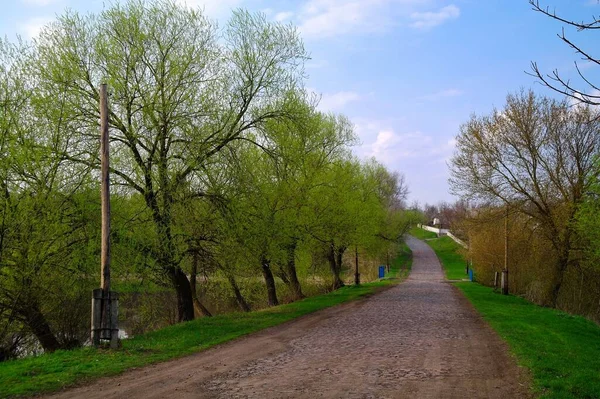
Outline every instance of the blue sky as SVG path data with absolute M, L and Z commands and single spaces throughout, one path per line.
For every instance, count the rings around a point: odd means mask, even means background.
M 241 7 L 266 13 L 269 18 L 298 26 L 312 59 L 307 62 L 308 87 L 322 95 L 321 109 L 344 113 L 354 122 L 361 141 L 355 152 L 362 157 L 373 156 L 390 168 L 405 173 L 411 192 L 410 200 L 433 203 L 454 199 L 449 193 L 447 163 L 454 149 L 454 138 L 460 127 L 473 114 L 489 113 L 494 106 L 501 107 L 507 93 L 530 88 L 550 96 L 555 95 L 525 73 L 534 59 L 546 73 L 556 68 L 565 76 L 577 82 L 573 62 L 580 58 L 557 38 L 561 24 L 531 10 L 527 0 L 282 0 L 179 0 L 183 5 L 203 7 L 209 17 L 225 21 L 232 8 Z M 0 34 L 12 40 L 18 33 L 26 39 L 35 36 L 41 26 L 68 8 L 83 12 L 101 10 L 106 0 L 1 0 Z M 600 14 L 600 6 L 596 0 L 540 0 L 573 20 L 588 20 L 592 14 Z M 566 33 L 580 45 L 594 52 L 594 34 L 567 29 Z M 589 76 L 598 80 L 598 68 L 582 63 Z

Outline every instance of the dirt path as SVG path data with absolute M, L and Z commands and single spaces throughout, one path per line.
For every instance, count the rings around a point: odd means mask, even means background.
M 54 397 L 69 398 L 263 398 L 528 398 L 525 375 L 507 354 L 506 346 L 475 312 L 465 298 L 452 286 L 445 282 L 437 257 L 425 243 L 411 238 L 408 243 L 414 253 L 413 270 L 407 282 L 366 300 L 336 307 L 185 358 L 128 372 L 116 378 L 101 380 L 94 384 L 60 393 Z

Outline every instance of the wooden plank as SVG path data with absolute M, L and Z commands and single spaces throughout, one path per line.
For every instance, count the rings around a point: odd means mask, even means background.
M 102 324 L 102 309 L 103 293 L 102 289 L 95 289 L 93 291 L 91 315 L 91 337 L 92 345 L 97 347 L 100 343 L 101 332 Z
M 119 339 L 118 335 L 119 331 L 118 324 L 118 293 L 111 290 L 109 299 L 110 301 L 110 345 L 111 349 L 117 349 L 118 347 Z

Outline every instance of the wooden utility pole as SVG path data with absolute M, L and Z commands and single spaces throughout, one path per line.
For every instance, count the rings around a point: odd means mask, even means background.
M 101 275 L 100 289 L 93 290 L 92 307 L 91 334 L 92 345 L 96 346 L 100 345 L 101 340 L 109 340 L 111 348 L 118 348 L 118 293 L 110 291 L 110 196 L 109 173 L 109 118 L 107 84 L 101 84 L 99 92 L 100 124 L 100 149 L 101 171 Z
M 356 245 L 355 247 L 355 285 L 359 285 L 360 283 L 359 265 L 358 254 L 358 249 Z
M 501 290 L 503 295 L 508 295 L 509 291 L 508 276 L 509 271 L 508 266 L 509 257 L 508 253 L 509 237 L 508 223 L 509 211 L 508 204 L 505 211 L 505 250 L 504 269 L 502 272 Z
M 101 287 L 106 298 L 110 290 L 110 198 L 109 175 L 109 144 L 108 111 L 107 85 L 103 83 L 100 87 L 100 134 L 101 178 L 101 221 L 102 225 L 101 232 Z

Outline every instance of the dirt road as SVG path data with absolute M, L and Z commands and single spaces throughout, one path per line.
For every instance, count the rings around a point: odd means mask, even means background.
M 413 270 L 407 282 L 366 300 L 336 307 L 185 358 L 128 372 L 121 376 L 60 393 L 55 397 L 68 398 L 326 398 L 514 398 L 528 397 L 526 377 L 507 353 L 507 347 L 481 319 L 457 290 L 446 282 L 436 256 L 425 243 L 411 238 L 408 243 L 414 253 Z

